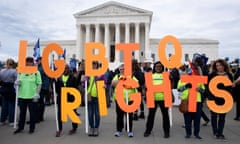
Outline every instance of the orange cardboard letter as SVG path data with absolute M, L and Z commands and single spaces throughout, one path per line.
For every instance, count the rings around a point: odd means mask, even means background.
M 86 76 L 98 76 L 104 74 L 108 67 L 108 61 L 105 57 L 105 48 L 103 44 L 101 43 L 91 42 L 93 43 L 86 43 L 85 46 L 85 52 L 86 72 Z M 93 69 L 92 65 L 93 61 L 97 61 L 101 63 L 101 67 L 97 69 Z M 94 49 L 96 49 L 98 50 L 98 54 L 93 54 Z
M 42 59 L 42 65 L 45 72 L 49 77 L 53 78 L 57 78 L 61 76 L 64 71 L 65 67 L 65 61 L 63 60 L 58 60 L 54 61 L 54 63 L 57 69 L 56 71 L 52 71 L 49 66 L 49 62 L 48 58 L 50 53 L 53 51 L 55 51 L 58 55 L 62 55 L 64 52 L 60 45 L 53 43 L 49 44 L 44 49 Z
M 207 82 L 207 76 L 191 75 L 182 75 L 181 77 L 181 81 L 183 82 L 190 83 L 192 84 L 192 88 L 190 89 L 188 102 L 189 102 L 188 108 L 189 112 L 196 112 L 196 108 L 197 96 L 197 91 L 196 91 L 198 84 L 206 84 Z
M 217 113 L 226 113 L 231 110 L 231 109 L 233 105 L 233 99 L 230 93 L 224 90 L 221 90 L 217 88 L 217 85 L 220 83 L 224 84 L 226 86 L 231 86 L 232 84 L 232 83 L 227 77 L 223 76 L 216 76 L 210 81 L 209 86 L 210 91 L 217 97 L 223 98 L 225 101 L 224 105 L 220 105 L 220 106 L 215 104 L 215 102 L 211 100 L 207 100 L 207 106 L 213 111 Z
M 77 89 L 73 88 L 64 87 L 62 88 L 61 89 L 61 109 L 62 113 L 61 114 L 61 118 L 63 122 L 67 122 L 67 118 L 68 114 L 69 116 L 72 121 L 72 122 L 77 123 L 81 123 L 81 121 L 77 115 L 75 114 L 74 109 L 78 108 L 80 106 L 81 102 L 81 95 Z M 73 95 L 74 97 L 74 102 L 69 102 L 67 101 L 68 93 L 70 93 L 72 97 Z
M 181 45 L 177 38 L 176 38 L 173 36 L 166 36 L 162 39 L 161 40 L 159 44 L 158 49 L 159 58 L 162 63 L 165 67 L 170 68 L 180 67 L 181 65 L 182 50 Z M 165 47 L 168 42 L 169 44 L 169 42 L 173 43 L 173 45 L 175 50 L 175 54 L 173 54 L 170 56 L 169 61 L 166 57 L 166 47 Z
M 101 81 L 97 81 L 97 87 L 98 97 L 99 107 L 99 111 L 101 116 L 105 116 L 107 115 L 107 111 L 106 98 L 104 85 L 104 81 L 102 79 Z
M 18 73 L 36 73 L 37 71 L 37 67 L 35 66 L 26 66 L 26 53 L 27 41 L 23 40 L 21 40 L 20 43 L 20 45 L 18 59 L 18 67 L 17 69 Z
M 124 54 L 124 75 L 128 76 L 130 75 L 131 77 L 132 73 L 132 51 L 135 50 L 139 50 L 139 46 L 140 48 L 139 44 L 135 43 L 130 43 L 126 44 L 116 44 L 116 49 L 118 50 L 122 50 Z
M 130 113 L 136 111 L 136 110 L 139 106 L 141 102 L 141 97 L 140 93 L 139 93 L 125 94 L 129 96 L 131 101 L 132 101 L 134 102 L 130 105 L 126 104 L 125 102 L 124 95 L 123 90 L 124 92 L 124 85 L 131 85 L 131 88 L 135 88 L 139 87 L 138 83 L 134 80 L 130 78 L 125 79 L 127 80 L 119 80 L 119 82 L 116 87 L 116 99 L 119 106 L 123 111 Z M 125 88 L 127 93 L 128 90 Z
M 172 97 L 170 81 L 169 76 L 169 72 L 163 72 L 163 83 L 159 85 L 155 85 L 153 84 L 152 73 L 145 73 L 145 77 L 146 87 L 147 88 L 146 93 L 146 97 L 147 107 L 149 108 L 153 108 L 154 106 L 154 93 L 157 92 L 163 92 L 164 94 L 165 107 L 171 107 L 172 105 Z

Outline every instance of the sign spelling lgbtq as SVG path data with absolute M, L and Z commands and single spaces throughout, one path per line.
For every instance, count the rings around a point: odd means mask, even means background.
M 108 67 L 108 61 L 105 55 L 105 48 L 103 44 L 94 42 L 90 42 L 85 44 L 85 60 L 86 64 L 85 71 L 86 76 L 95 76 L 104 74 Z M 177 38 L 173 36 L 166 36 L 159 42 L 158 51 L 159 59 L 165 67 L 170 68 L 181 67 L 182 50 L 181 45 Z M 233 100 L 231 94 L 224 90 L 218 89 L 217 86 L 220 82 L 226 86 L 232 85 L 232 82 L 224 76 L 217 76 L 209 82 L 209 87 L 210 91 L 215 95 L 224 99 L 225 103 L 222 105 L 218 105 L 212 100 L 207 100 L 207 105 L 209 108 L 211 110 L 218 113 L 225 113 L 231 110 L 233 106 Z M 145 73 L 146 85 L 147 90 L 146 95 L 146 103 L 148 108 L 154 107 L 154 98 L 153 96 L 155 92 L 163 92 L 164 94 L 165 107 L 172 107 L 172 96 L 170 83 L 169 76 L 169 72 L 163 72 L 163 83 L 159 85 L 153 85 L 152 74 L 150 73 Z M 76 123 L 81 123 L 81 121 L 77 115 L 72 111 L 76 108 L 78 108 L 81 103 L 81 95 L 77 89 L 65 87 L 61 89 L 62 93 L 61 97 L 62 103 L 61 107 L 62 113 L 62 121 L 67 121 L 67 116 L 69 116 L 72 121 Z M 53 60 L 56 68 L 55 70 L 51 70 L 48 58 L 50 54 L 54 51 L 59 55 L 63 55 L 64 51 L 61 46 L 55 43 L 50 43 L 43 49 L 42 58 L 42 65 L 45 72 L 49 77 L 53 78 L 57 78 L 61 76 L 64 71 L 65 67 L 65 61 L 60 59 L 61 60 Z M 130 105 L 127 105 L 124 100 L 123 94 L 123 90 L 125 85 L 131 85 L 131 88 L 135 88 L 139 87 L 138 83 L 129 77 L 125 80 L 120 80 L 116 88 L 116 100 L 121 109 L 126 112 L 133 112 L 139 107 L 141 99 L 140 93 L 135 93 L 131 94 L 131 100 L 134 102 Z M 196 98 L 197 94 L 196 89 L 198 84 L 207 84 L 207 76 L 191 75 L 185 75 L 180 78 L 182 82 L 191 83 L 193 87 L 190 89 L 189 104 L 189 112 L 196 112 Z M 128 76 L 132 75 L 132 68 L 131 59 L 132 51 L 136 51 L 140 49 L 139 43 L 121 43 L 116 45 L 116 50 L 121 50 L 124 54 L 124 75 Z M 27 41 L 21 40 L 20 44 L 18 60 L 19 63 L 18 68 L 18 73 L 32 73 L 37 72 L 37 66 L 26 66 L 25 62 L 26 54 Z M 101 116 L 107 115 L 106 97 L 104 90 L 104 81 L 97 81 L 99 107 Z M 175 53 L 168 58 L 166 56 L 166 49 L 165 47 L 167 43 L 172 43 L 174 47 Z M 92 61 L 98 61 L 103 65 L 98 69 L 92 69 Z M 75 98 L 75 102 L 67 102 L 67 93 L 71 93 Z M 98 54 L 91 53 L 96 49 L 98 50 Z

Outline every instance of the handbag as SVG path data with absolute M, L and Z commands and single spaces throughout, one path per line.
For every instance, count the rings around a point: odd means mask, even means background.
M 179 106 L 179 110 L 181 113 L 185 113 L 188 112 L 188 99 L 186 100 L 181 100 L 181 102 Z

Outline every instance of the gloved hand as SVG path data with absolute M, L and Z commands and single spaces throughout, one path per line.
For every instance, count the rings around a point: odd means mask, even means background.
M 187 88 L 192 88 L 192 84 L 190 83 L 188 83 L 184 86 Z
M 197 88 L 197 91 L 202 94 L 203 92 L 204 94 L 205 90 L 201 88 Z
M 37 92 L 33 97 L 33 102 L 38 102 L 38 101 L 40 97 L 40 96 Z
M 14 84 L 17 86 L 18 86 L 22 83 L 21 82 L 20 80 L 16 80 Z
M 190 83 L 189 83 L 185 84 L 185 85 L 180 87 L 179 89 L 178 87 L 178 91 L 181 92 L 189 88 L 192 88 L 192 84 Z

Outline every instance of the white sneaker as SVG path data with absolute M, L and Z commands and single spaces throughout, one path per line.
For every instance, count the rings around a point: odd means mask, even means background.
M 14 125 L 13 121 L 12 123 L 9 123 L 9 126 L 13 127 Z
M 88 134 L 88 136 L 94 136 L 94 128 L 90 128 L 90 130 Z
M 114 135 L 116 137 L 120 137 L 121 133 L 120 131 L 116 131 Z
M 1 127 L 2 126 L 6 124 L 6 122 L 0 122 Z
M 128 132 L 128 137 L 131 137 L 129 138 L 133 137 L 133 132 Z

